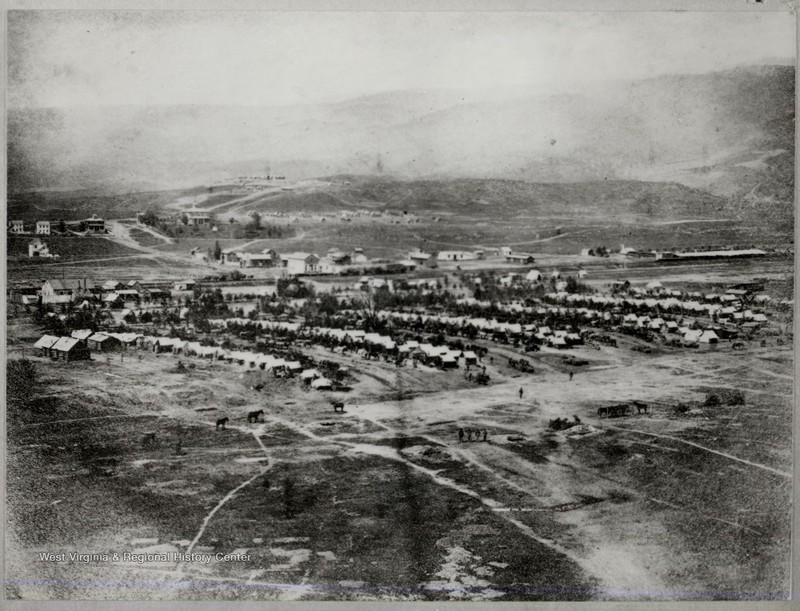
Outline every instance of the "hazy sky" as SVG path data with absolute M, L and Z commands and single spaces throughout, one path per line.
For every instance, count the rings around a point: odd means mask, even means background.
M 795 56 L 795 19 L 787 12 L 673 13 L 659 12 L 574 13 L 244 12 L 178 12 L 12 11 L 8 13 L 8 101 L 11 106 L 61 106 L 205 104 L 276 105 L 336 100 L 377 92 L 406 89 L 483 89 L 541 87 L 595 80 L 637 78 L 656 74 L 701 72 Z

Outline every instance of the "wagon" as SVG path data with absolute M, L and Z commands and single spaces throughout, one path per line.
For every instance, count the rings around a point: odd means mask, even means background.
M 621 404 L 598 408 L 597 413 L 599 417 L 620 417 L 629 415 L 630 406 L 626 404 Z

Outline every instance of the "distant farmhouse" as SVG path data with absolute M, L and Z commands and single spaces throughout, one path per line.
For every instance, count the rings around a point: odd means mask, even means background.
M 518 253 L 510 252 L 507 254 L 505 254 L 506 261 L 514 263 L 529 264 L 534 263 L 535 259 L 533 254 L 520 252 Z
M 14 234 L 24 234 L 24 221 L 20 220 L 12 220 L 9 227 L 9 231 Z
M 45 220 L 43 221 L 37 221 L 36 226 L 36 235 L 51 235 L 51 225 L 49 221 Z
M 191 209 L 186 212 L 187 218 L 187 224 L 190 226 L 205 226 L 211 224 L 211 216 L 208 212 L 201 210 L 195 209 Z
M 86 228 L 87 232 L 97 234 L 106 232 L 105 224 L 105 220 L 93 214 L 90 218 L 84 221 Z
M 38 237 L 28 243 L 28 254 L 29 258 L 53 258 L 58 256 L 50 253 L 48 246 Z

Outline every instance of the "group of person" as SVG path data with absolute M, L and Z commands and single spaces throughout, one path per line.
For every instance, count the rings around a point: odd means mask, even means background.
M 458 432 L 459 442 L 460 443 L 464 441 L 465 436 L 467 437 L 467 441 L 481 441 L 480 437 L 482 436 L 482 441 L 487 441 L 488 431 L 485 429 L 481 430 L 477 428 L 474 429 L 470 428 L 459 428 Z

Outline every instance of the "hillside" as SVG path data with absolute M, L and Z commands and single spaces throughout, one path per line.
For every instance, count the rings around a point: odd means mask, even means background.
M 206 184 L 250 172 L 281 174 L 292 180 L 332 174 L 381 174 L 408 179 L 461 177 L 511 179 L 538 182 L 570 182 L 608 180 L 645 180 L 677 182 L 721 195 L 784 202 L 792 202 L 794 147 L 794 68 L 787 66 L 756 66 L 708 74 L 664 76 L 638 81 L 597 84 L 575 93 L 554 95 L 517 93 L 500 100 L 484 95 L 442 91 L 388 92 L 332 104 L 283 107 L 181 107 L 62 109 L 8 109 L 10 192 L 49 188 L 139 191 Z

